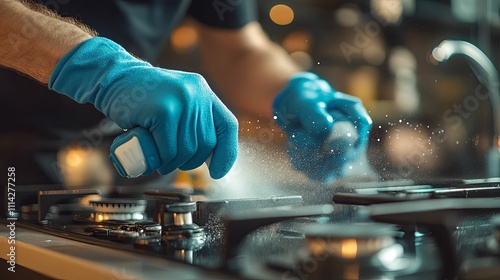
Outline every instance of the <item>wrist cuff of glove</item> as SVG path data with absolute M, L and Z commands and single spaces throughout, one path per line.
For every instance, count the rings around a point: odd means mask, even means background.
M 70 60 L 73 55 L 81 48 L 86 44 L 89 44 L 90 41 L 95 40 L 96 37 L 93 37 L 82 42 L 77 45 L 60 59 L 56 65 L 51 75 L 49 80 L 48 87 L 51 90 L 55 90 L 54 88 L 57 78 L 64 67 L 64 66 L 68 60 Z
M 93 37 L 79 44 L 60 59 L 52 73 L 49 81 L 48 88 L 55 91 L 66 95 L 80 103 L 85 103 L 89 102 L 95 104 L 97 96 L 100 90 L 108 85 L 114 77 L 119 76 L 122 71 L 120 65 L 125 65 L 126 62 L 129 67 L 136 65 L 149 65 L 147 62 L 141 61 L 135 58 L 119 45 L 108 39 L 101 37 Z

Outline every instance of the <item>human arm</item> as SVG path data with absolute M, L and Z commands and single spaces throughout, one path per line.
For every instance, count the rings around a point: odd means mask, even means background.
M 342 175 L 343 166 L 348 162 L 353 160 L 366 148 L 368 136 L 372 123 L 371 119 L 358 98 L 334 90 L 326 81 L 311 73 L 302 72 L 292 61 L 289 55 L 279 46 L 271 42 L 264 33 L 258 23 L 252 22 L 240 29 L 226 30 L 200 25 L 200 48 L 205 66 L 216 85 L 235 108 L 236 111 L 269 119 L 274 116 L 279 126 L 288 134 L 288 152 L 293 167 L 306 173 L 309 177 L 323 181 L 331 181 Z M 338 128 L 334 131 L 335 123 L 349 121 L 357 132 L 357 138 L 350 133 L 345 133 L 343 141 L 335 137 L 331 137 L 332 133 L 338 133 Z
M 209 167 L 212 178 L 221 178 L 227 173 L 236 159 L 237 151 L 237 123 L 235 118 L 216 96 L 203 78 L 197 74 L 157 68 L 146 62 L 136 58 L 114 42 L 100 37 L 95 37 L 74 21 L 64 20 L 40 6 L 33 6 L 12 0 L 0 1 L 0 64 L 30 76 L 43 83 L 47 83 L 50 89 L 65 95 L 80 103 L 91 103 L 100 111 L 124 129 L 142 128 L 154 139 L 147 144 L 149 153 L 145 160 L 149 166 L 147 174 L 157 169 L 162 174 L 166 174 L 177 168 L 190 169 L 198 167 L 212 155 Z M 8 40 L 15 37 L 16 41 Z
M 278 92 L 283 88 L 293 74 L 302 71 L 290 58 L 284 49 L 269 40 L 260 26 L 257 22 L 252 22 L 240 29 L 228 29 L 214 28 L 201 24 L 197 24 L 200 41 L 200 49 L 203 65 L 222 95 L 235 107 L 238 112 L 270 119 L 273 115 L 272 108 L 273 101 Z
M 42 83 L 47 84 L 51 74 L 58 61 L 68 52 L 80 43 L 96 35 L 96 33 L 87 27 L 70 18 L 63 18 L 43 7 L 26 1 L 10 0 L 1 0 L 0 5 L 0 65 L 4 67 L 13 69 L 31 77 Z

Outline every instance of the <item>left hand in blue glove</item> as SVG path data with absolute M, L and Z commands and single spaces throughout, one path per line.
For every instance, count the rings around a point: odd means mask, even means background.
M 356 159 L 359 154 L 366 149 L 369 134 L 372 124 L 372 120 L 358 98 L 336 91 L 325 81 L 314 74 L 305 72 L 294 75 L 273 101 L 273 110 L 277 123 L 288 135 L 288 146 L 287 150 L 294 168 L 304 173 L 310 178 L 329 183 L 342 176 L 345 164 Z M 355 131 L 346 130 L 346 122 L 354 127 Z M 336 131 L 343 128 L 344 133 Z

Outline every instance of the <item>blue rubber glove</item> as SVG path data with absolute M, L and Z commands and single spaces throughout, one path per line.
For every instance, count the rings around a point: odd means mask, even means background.
M 146 157 L 148 164 L 156 165 L 149 169 L 148 174 L 157 169 L 162 174 L 167 174 L 178 168 L 185 170 L 193 169 L 204 163 L 212 153 L 209 169 L 211 177 L 217 179 L 223 177 L 231 168 L 237 157 L 237 136 L 238 126 L 236 118 L 223 104 L 210 88 L 202 76 L 198 74 L 163 69 L 152 66 L 148 63 L 135 58 L 117 44 L 105 38 L 95 37 L 80 44 L 63 57 L 56 66 L 50 78 L 49 88 L 66 95 L 80 103 L 90 103 L 125 130 L 140 126 L 150 132 L 154 141 L 148 142 L 150 154 Z
M 370 130 L 372 125 L 372 120 L 358 98 L 336 91 L 324 80 L 311 73 L 303 72 L 293 76 L 288 83 L 275 98 L 273 105 L 273 109 L 277 123 L 288 135 L 288 144 L 287 151 L 291 159 L 291 165 L 296 169 L 304 173 L 310 178 L 328 183 L 344 175 L 344 166 L 358 157 L 360 153 L 366 149 Z M 357 137 L 348 132 L 345 137 L 331 137 L 338 122 L 351 121 L 350 125 L 357 133 Z

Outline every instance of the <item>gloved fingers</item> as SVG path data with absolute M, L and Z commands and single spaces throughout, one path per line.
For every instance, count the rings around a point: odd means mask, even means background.
M 352 153 L 340 153 L 335 155 L 327 154 L 324 151 L 316 149 L 303 149 L 296 147 L 291 146 L 293 145 L 288 145 L 287 152 L 291 160 L 292 165 L 295 169 L 306 172 L 310 170 L 317 169 L 321 166 L 326 166 L 330 170 L 334 171 L 339 168 L 340 168 L 353 159 L 354 157 Z
M 338 110 L 346 114 L 350 119 L 353 123 L 357 129 L 358 133 L 358 140 L 355 147 L 361 147 L 367 144 L 369 132 L 372 126 L 372 120 L 371 118 L 359 99 L 355 97 L 339 92 L 335 92 L 335 98 L 330 102 L 329 107 L 330 110 Z
M 318 77 L 315 81 L 316 85 L 324 92 L 332 92 L 334 91 L 329 83 L 323 79 L 322 79 Z
M 352 115 L 355 115 L 356 119 L 353 122 L 358 131 L 358 140 L 356 144 L 356 148 L 366 146 L 369 137 L 369 133 L 372 127 L 372 123 L 373 123 L 371 118 L 362 104 L 358 103 L 351 107 L 350 110 Z
M 166 174 L 170 173 L 186 162 L 194 156 L 198 150 L 199 146 L 197 128 L 200 124 L 199 119 L 195 112 L 195 116 L 188 116 L 185 118 L 181 118 L 181 122 L 179 126 L 178 133 L 178 137 L 176 142 L 178 148 L 177 153 L 173 159 L 168 163 L 163 165 L 160 169 L 160 174 Z
M 344 139 L 338 139 L 324 143 L 317 138 L 303 130 L 296 130 L 292 132 L 293 137 L 289 137 L 287 152 L 290 158 L 291 167 L 305 174 L 308 178 L 327 183 L 330 183 L 344 174 L 344 170 L 347 163 L 353 160 L 358 156 L 359 152 L 352 144 L 351 141 Z
M 340 121 L 351 121 L 350 117 L 346 115 L 347 114 L 343 112 L 338 109 L 329 109 L 328 111 L 332 117 L 334 123 Z
M 321 154 L 319 154 L 317 149 L 311 149 L 296 147 L 292 145 L 288 145 L 287 150 L 288 155 L 290 159 L 291 166 L 295 169 L 299 171 L 305 171 L 310 170 L 316 168 L 320 160 Z
M 197 133 L 198 139 L 198 149 L 194 155 L 178 168 L 184 170 L 189 170 L 194 169 L 202 165 L 208 159 L 214 148 L 216 146 L 217 140 L 215 128 L 213 122 L 208 122 L 206 127 L 198 126 Z M 214 119 L 211 115 L 209 119 Z
M 152 123 L 149 129 L 153 135 L 161 160 L 161 166 L 158 170 L 159 173 L 163 175 L 167 174 L 173 171 L 166 167 L 176 156 L 178 152 L 178 134 L 179 124 L 181 120 L 180 105 L 177 107 L 173 104 L 165 104 L 157 111 L 152 111 L 151 114 L 158 117 Z
M 213 147 L 211 149 L 207 147 L 208 148 L 199 148 L 196 154 L 190 159 L 180 166 L 179 167 L 180 170 L 191 170 L 196 168 L 200 166 L 207 161 L 211 154 Z
M 314 135 L 303 129 L 293 129 L 288 132 L 288 140 L 291 145 L 300 149 L 320 149 L 322 144 L 323 144 L 323 139 L 320 138 L 316 135 Z
M 323 102 L 319 102 L 313 101 L 307 100 L 309 101 L 303 102 L 302 107 L 299 113 L 299 118 L 302 125 L 305 129 L 311 133 L 321 136 L 326 137 L 331 131 L 333 124 L 333 118 L 327 110 L 327 104 Z
M 356 152 L 351 141 L 345 138 L 338 138 L 340 139 L 335 139 L 335 141 L 326 141 L 323 146 L 322 149 L 323 153 L 327 156 L 334 159 L 340 157 L 345 157 L 352 158 Z
M 301 126 L 297 111 L 293 108 L 292 108 L 291 104 L 280 101 L 284 98 L 282 96 L 278 96 L 273 105 L 273 112 L 275 119 L 275 121 L 282 130 L 288 131 L 289 129 L 298 128 Z M 276 100 L 280 100 L 278 103 Z
M 291 161 L 291 166 L 295 169 L 305 174 L 308 178 L 325 183 L 330 183 L 343 175 L 343 163 L 336 161 L 332 161 L 329 157 L 324 155 L 317 150 L 311 149 L 306 150 L 288 147 L 287 151 Z
M 325 162 L 327 165 L 334 166 L 343 166 L 353 161 L 357 158 L 359 154 L 356 150 L 351 148 L 352 149 L 345 150 L 341 150 L 338 152 L 333 154 L 327 155 L 325 155 Z
M 236 160 L 238 151 L 238 122 L 232 113 L 222 104 L 213 104 L 214 121 L 217 140 L 209 166 L 210 176 L 215 179 L 220 179 L 228 173 Z

